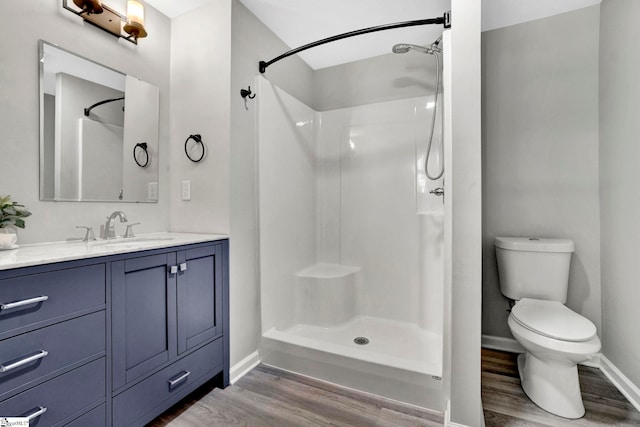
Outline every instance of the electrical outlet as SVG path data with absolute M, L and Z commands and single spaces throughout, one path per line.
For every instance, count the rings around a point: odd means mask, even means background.
M 148 185 L 148 200 L 151 201 L 157 201 L 158 199 L 158 183 L 156 182 L 149 182 Z
M 190 180 L 183 180 L 181 184 L 181 199 L 184 201 L 190 201 L 191 199 L 191 184 Z

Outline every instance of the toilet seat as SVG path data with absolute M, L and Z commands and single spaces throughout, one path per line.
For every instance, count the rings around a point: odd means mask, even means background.
M 527 298 L 523 298 L 515 304 L 511 311 L 511 317 L 521 326 L 535 333 L 558 340 L 573 342 L 583 342 L 588 341 L 596 336 L 596 327 L 591 321 L 580 315 L 574 312 L 559 302 L 534 299 Z

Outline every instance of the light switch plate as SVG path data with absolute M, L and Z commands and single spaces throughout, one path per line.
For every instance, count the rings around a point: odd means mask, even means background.
M 151 201 L 157 201 L 158 199 L 158 183 L 156 182 L 149 182 L 148 185 L 148 200 Z
M 191 199 L 191 184 L 190 180 L 183 180 L 181 184 L 181 199 L 184 201 L 190 201 Z

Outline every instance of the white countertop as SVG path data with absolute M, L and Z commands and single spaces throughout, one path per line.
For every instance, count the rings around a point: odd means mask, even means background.
M 227 239 L 227 235 L 190 233 L 161 232 L 157 233 L 141 234 L 133 238 L 121 238 L 84 242 L 76 240 L 70 241 L 22 245 L 17 249 L 0 251 L 0 270 L 6 270 L 16 268 L 98 257 L 154 249 Z

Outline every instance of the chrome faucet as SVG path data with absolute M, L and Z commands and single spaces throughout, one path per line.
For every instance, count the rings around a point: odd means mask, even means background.
M 121 223 L 127 222 L 127 218 L 125 214 L 121 211 L 115 211 L 109 215 L 105 223 L 102 237 L 105 239 L 112 239 L 116 237 L 115 227 L 115 223 L 114 221 L 116 217 L 119 217 Z

